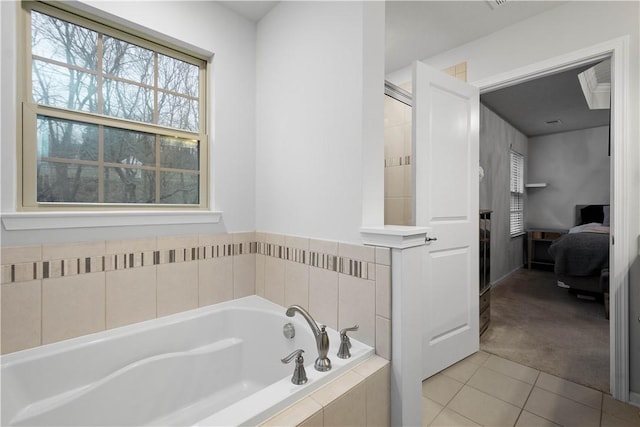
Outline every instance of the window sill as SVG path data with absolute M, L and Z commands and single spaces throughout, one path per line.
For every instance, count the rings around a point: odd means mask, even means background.
M 9 231 L 81 228 L 114 227 L 153 225 L 194 224 L 212 224 L 219 223 L 223 213 L 219 211 L 121 211 L 103 212 L 26 212 L 4 213 L 0 214 L 4 228 Z

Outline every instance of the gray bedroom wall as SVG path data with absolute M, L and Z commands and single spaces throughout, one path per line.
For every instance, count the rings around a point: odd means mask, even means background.
M 546 182 L 548 187 L 527 189 L 526 222 L 528 228 L 569 228 L 574 225 L 575 205 L 596 204 L 608 204 L 610 199 L 610 158 L 608 154 L 609 126 L 542 136 L 530 138 L 527 162 L 528 182 Z
M 523 265 L 523 252 L 524 236 L 511 238 L 509 229 L 510 217 L 509 213 L 510 201 L 510 147 L 522 154 L 526 163 L 528 142 L 527 137 L 482 104 L 480 108 L 480 165 L 484 168 L 485 175 L 480 184 L 480 209 L 492 209 L 491 252 L 491 284 L 499 281 Z M 525 169 L 525 183 L 526 179 L 526 167 Z

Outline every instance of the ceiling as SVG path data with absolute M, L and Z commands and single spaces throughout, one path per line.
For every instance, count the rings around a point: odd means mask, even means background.
M 256 22 L 263 18 L 279 1 L 256 1 L 232 0 L 230 1 L 218 1 L 223 5 L 249 20 L 253 22 Z
M 610 109 L 604 109 L 590 110 L 583 94 L 577 75 L 595 64 L 591 64 L 577 68 L 523 83 L 481 95 L 481 102 L 525 135 L 529 137 L 570 131 L 608 125 L 610 118 Z
M 386 0 L 386 22 L 385 67 L 387 73 L 406 67 L 415 60 L 428 58 L 492 33 L 567 2 L 563 1 L 534 1 L 508 0 L 498 7 L 490 6 L 496 0 L 446 1 L 406 1 Z M 576 69 L 484 94 L 481 101 L 528 137 L 605 125 L 609 123 L 609 110 L 589 110 L 579 85 L 576 75 L 586 67 Z M 232 1 L 219 2 L 253 22 L 259 22 L 279 1 Z M 560 120 L 560 124 L 552 125 L 544 123 L 553 120 Z
M 563 1 L 507 1 L 494 9 L 489 1 L 479 0 L 471 1 L 386 1 L 386 47 L 386 72 L 389 73 L 405 67 L 416 60 L 428 58 L 499 30 L 567 2 Z

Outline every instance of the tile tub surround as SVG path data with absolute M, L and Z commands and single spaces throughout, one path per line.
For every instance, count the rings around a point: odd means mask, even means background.
M 352 336 L 377 348 L 378 355 L 390 359 L 390 254 L 388 249 L 263 233 L 247 232 L 243 233 L 214 234 L 3 248 L 1 252 L 2 331 L 1 352 L 7 353 L 100 331 L 257 293 L 281 305 L 299 304 L 309 309 L 316 320 L 337 329 L 359 323 L 361 329 Z
M 264 423 L 262 427 L 280 426 L 390 426 L 390 362 L 380 357 L 374 356 L 360 364 L 325 386 L 287 408 Z

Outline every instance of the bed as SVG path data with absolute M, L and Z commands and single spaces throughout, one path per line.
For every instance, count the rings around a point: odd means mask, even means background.
M 554 271 L 559 281 L 559 285 L 570 289 L 571 292 L 581 295 L 592 296 L 604 300 L 604 295 L 608 296 L 609 236 L 609 205 L 577 205 L 576 210 L 576 226 L 572 227 L 567 234 L 553 242 L 549 248 L 549 253 L 554 259 Z M 606 273 L 606 283 L 602 279 Z M 605 311 L 607 309 L 605 300 Z

